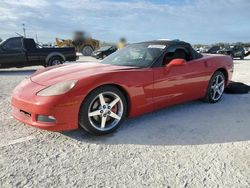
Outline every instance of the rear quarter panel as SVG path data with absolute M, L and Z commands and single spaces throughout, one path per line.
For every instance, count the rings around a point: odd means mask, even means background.
M 206 66 L 206 76 L 205 78 L 207 82 L 207 84 L 215 72 L 216 71 L 220 69 L 220 70 L 224 70 L 226 74 L 227 79 L 226 80 L 226 85 L 231 81 L 233 72 L 233 62 L 230 56 L 222 55 L 204 55 L 203 59 Z

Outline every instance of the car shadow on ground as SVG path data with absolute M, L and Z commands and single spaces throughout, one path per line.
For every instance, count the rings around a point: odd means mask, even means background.
M 121 144 L 150 145 L 194 145 L 220 143 L 223 143 L 239 141 L 246 141 L 250 140 L 250 94 L 238 95 L 230 95 L 226 94 L 219 103 L 213 104 L 209 104 L 197 101 L 175 106 L 125 121 L 121 127 L 114 133 L 106 136 L 92 136 L 80 129 L 75 131 L 65 132 L 63 133 L 64 135 L 85 143 L 106 144 Z
M 36 69 L 31 69 L 29 70 L 0 70 L 0 76 L 19 76 L 30 75 L 36 71 Z

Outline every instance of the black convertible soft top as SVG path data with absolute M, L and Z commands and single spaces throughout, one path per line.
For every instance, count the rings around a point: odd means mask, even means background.
M 142 42 L 136 43 L 139 44 L 158 45 L 165 45 L 167 50 L 168 47 L 179 45 L 177 46 L 182 46 L 184 48 L 189 50 L 192 55 L 194 59 L 197 59 L 202 57 L 202 54 L 199 53 L 195 50 L 194 50 L 190 44 L 186 42 L 178 40 L 179 39 L 174 40 L 161 39 L 159 40 L 155 40 Z
M 166 45 L 166 46 L 180 44 L 186 45 L 185 44 L 191 45 L 190 44 L 183 41 L 177 40 L 170 40 L 164 39 L 160 39 L 158 40 L 154 40 L 150 41 L 140 42 L 138 43 L 144 43 L 153 44 Z

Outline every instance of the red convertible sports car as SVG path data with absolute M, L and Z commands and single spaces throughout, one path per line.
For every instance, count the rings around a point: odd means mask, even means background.
M 231 79 L 233 71 L 233 64 L 232 60 L 229 56 L 219 55 L 204 55 L 197 53 L 187 42 L 177 41 L 159 40 L 132 44 L 114 53 L 106 58 L 100 63 L 80 63 L 64 65 L 60 65 L 41 69 L 20 83 L 13 92 L 11 103 L 12 103 L 12 113 L 15 118 L 26 124 L 43 129 L 55 131 L 62 131 L 76 129 L 80 126 L 90 133 L 101 135 L 113 132 L 122 122 L 127 117 L 132 117 L 172 105 L 192 100 L 201 99 L 210 103 L 216 103 L 221 99 L 224 89 Z

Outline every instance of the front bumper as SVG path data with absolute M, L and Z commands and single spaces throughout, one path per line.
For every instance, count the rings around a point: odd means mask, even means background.
M 46 87 L 33 82 L 29 79 L 27 79 L 17 86 L 13 92 L 11 100 L 12 110 L 12 115 L 18 120 L 23 123 L 39 128 L 52 131 L 63 131 L 77 129 L 78 127 L 78 113 L 80 108 L 81 102 L 80 97 L 57 96 L 45 97 L 37 96 L 36 93 Z M 37 118 L 40 116 L 52 117 L 56 120 L 49 122 L 41 121 L 41 118 Z

